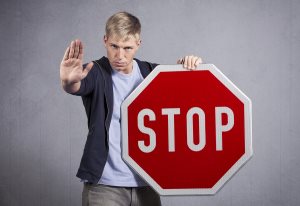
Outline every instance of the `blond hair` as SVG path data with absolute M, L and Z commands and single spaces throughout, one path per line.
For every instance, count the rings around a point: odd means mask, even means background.
M 105 29 L 106 31 L 106 37 L 115 36 L 122 39 L 124 38 L 127 39 L 132 36 L 133 36 L 138 40 L 139 40 L 141 31 L 141 25 L 139 19 L 133 15 L 127 12 L 119 12 L 113 15 L 107 20 Z

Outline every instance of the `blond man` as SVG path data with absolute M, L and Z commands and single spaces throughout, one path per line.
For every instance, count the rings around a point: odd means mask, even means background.
M 89 130 L 83 154 L 77 176 L 84 182 L 84 186 L 82 196 L 82 205 L 87 206 L 113 205 L 120 206 L 139 205 L 152 206 L 161 205 L 160 196 L 140 178 L 121 158 L 121 128 L 120 124 L 121 120 L 120 111 L 121 104 L 125 98 L 129 95 L 157 65 L 152 63 L 133 58 L 141 45 L 140 32 L 141 34 L 141 25 L 139 19 L 131 14 L 126 12 L 119 12 L 110 17 L 107 21 L 106 26 L 106 33 L 103 40 L 107 53 L 106 57 L 103 57 L 98 60 L 83 65 L 83 43 L 79 40 L 72 41 L 69 47 L 67 48 L 60 66 L 60 76 L 63 89 L 70 94 L 81 96 L 87 114 Z M 177 61 L 177 63 L 182 63 L 184 68 L 193 69 L 202 62 L 201 58 L 194 56 L 185 56 Z

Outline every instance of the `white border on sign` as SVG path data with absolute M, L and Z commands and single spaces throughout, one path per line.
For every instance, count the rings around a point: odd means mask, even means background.
M 200 70 L 208 70 L 221 82 L 235 95 L 244 103 L 245 141 L 245 153 L 223 176 L 212 188 L 203 189 L 203 188 L 195 189 L 197 188 L 185 189 L 187 188 L 177 189 L 165 189 L 161 188 L 159 184 L 131 158 L 128 154 L 128 107 L 138 96 L 150 83 L 160 72 L 179 71 L 187 71 L 180 65 L 160 65 L 155 68 L 145 79 L 126 99 L 121 106 L 122 118 L 122 157 L 127 164 L 132 168 L 152 187 L 161 195 L 212 195 L 216 193 L 238 170 L 250 159 L 253 154 L 252 145 L 252 104 L 250 99 L 239 89 L 216 67 L 212 64 L 200 64 L 197 69 Z

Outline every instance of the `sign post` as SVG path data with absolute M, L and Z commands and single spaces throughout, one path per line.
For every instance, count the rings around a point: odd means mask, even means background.
M 251 100 L 242 92 L 223 74 L 213 64 L 201 64 L 196 71 L 188 71 L 180 65 L 160 65 L 134 90 L 122 104 L 122 155 L 124 160 L 151 186 L 161 195 L 196 195 L 215 194 L 252 155 L 252 131 Z

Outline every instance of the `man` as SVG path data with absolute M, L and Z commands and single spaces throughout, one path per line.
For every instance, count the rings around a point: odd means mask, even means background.
M 106 33 L 104 37 L 104 44 L 107 51 L 107 56 L 83 66 L 83 46 L 80 40 L 72 41 L 65 53 L 60 66 L 60 76 L 63 89 L 70 94 L 82 96 L 83 103 L 87 114 L 89 131 L 83 155 L 77 175 L 84 183 L 84 187 L 82 195 L 82 205 L 118 205 L 122 206 L 137 205 L 148 205 L 155 206 L 161 204 L 159 195 L 150 187 L 132 170 L 127 165 L 121 158 L 121 121 L 120 110 L 121 104 L 124 100 L 143 80 L 157 65 L 133 58 L 141 45 L 140 32 L 141 34 L 141 26 L 138 18 L 126 12 L 119 12 L 110 17 L 106 24 Z M 185 68 L 190 69 L 195 69 L 201 62 L 201 58 L 194 56 L 186 56 L 177 61 L 177 63 L 182 63 Z

